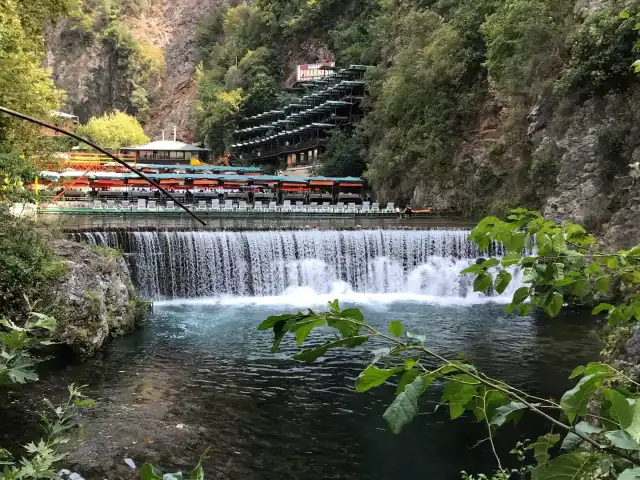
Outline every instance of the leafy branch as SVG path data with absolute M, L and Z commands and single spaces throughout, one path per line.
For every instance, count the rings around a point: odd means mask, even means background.
M 286 333 L 294 334 L 298 346 L 303 346 L 312 330 L 327 327 L 338 331 L 338 338 L 301 350 L 292 356 L 294 360 L 312 362 L 336 348 L 356 348 L 369 341 L 382 341 L 388 346 L 374 350 L 374 361 L 355 379 L 356 392 L 364 392 L 382 385 L 399 374 L 395 398 L 383 415 L 392 433 L 398 433 L 419 413 L 418 400 L 431 385 L 442 384 L 441 404 L 449 404 L 450 419 L 460 418 L 466 411 L 485 424 L 498 468 L 496 478 L 509 478 L 510 474 L 504 470 L 493 441 L 496 430 L 510 422 L 517 423 L 526 410 L 538 415 L 565 434 L 560 450 L 569 451 L 552 459 L 549 452 L 561 439 L 559 434 L 548 433 L 520 451 L 533 452 L 534 463 L 526 468 L 534 480 L 556 480 L 560 478 L 592 478 L 596 475 L 631 475 L 640 470 L 640 398 L 637 383 L 627 375 L 603 363 L 594 363 L 576 368 L 570 378 L 580 378 L 575 386 L 563 394 L 559 402 L 533 396 L 481 372 L 467 359 L 447 359 L 426 345 L 426 337 L 405 330 L 398 320 L 389 323 L 388 332 L 382 332 L 366 322 L 360 310 L 353 308 L 341 310 L 337 300 L 329 304 L 329 311 L 324 313 L 309 312 L 269 317 L 257 328 L 274 332 L 273 352 L 277 351 Z M 612 254 L 598 251 L 594 239 L 580 226 L 567 222 L 560 224 L 545 220 L 537 212 L 521 209 L 512 212 L 505 221 L 492 217 L 482 220 L 470 235 L 483 251 L 494 241 L 503 244 L 507 253 L 501 258 L 490 258 L 462 272 L 476 275 L 474 290 L 482 292 L 491 288 L 502 294 L 511 282 L 515 268 L 524 270 L 524 286 L 518 289 L 506 311 L 527 315 L 534 307 L 543 309 L 552 317 L 557 316 L 567 300 L 580 304 L 586 299 L 607 296 L 618 304 L 601 304 L 593 310 L 594 315 L 607 310 L 610 324 L 640 319 L 640 298 L 636 292 L 640 277 L 640 247 Z M 434 368 L 427 368 L 425 359 L 437 360 Z M 598 425 L 589 424 L 588 419 L 597 419 Z M 544 410 L 559 412 L 557 418 Z

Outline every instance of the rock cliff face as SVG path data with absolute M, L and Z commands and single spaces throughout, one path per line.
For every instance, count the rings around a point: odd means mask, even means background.
M 111 254 L 92 251 L 86 245 L 57 239 L 54 246 L 55 253 L 67 261 L 68 268 L 66 276 L 56 285 L 51 293 L 51 309 L 58 321 L 58 334 L 62 342 L 72 347 L 80 354 L 91 355 L 105 343 L 109 337 L 118 336 L 131 331 L 135 328 L 140 309 L 140 305 L 130 278 L 128 268 L 123 258 Z
M 149 110 L 146 116 L 145 130 L 150 137 L 158 138 L 164 130 L 168 136 L 176 125 L 180 139 L 190 141 L 194 139 L 194 127 L 192 115 L 196 89 L 195 73 L 196 63 L 194 48 L 197 27 L 202 18 L 224 5 L 226 0 L 185 0 L 178 2 L 163 1 L 152 2 L 150 6 L 136 15 L 128 15 L 118 19 L 127 26 L 135 41 L 160 47 L 164 53 L 165 69 L 164 73 L 152 81 L 149 87 Z M 116 109 L 133 113 L 137 113 L 131 102 L 132 82 L 124 78 L 123 72 L 126 67 L 126 59 L 114 49 L 112 43 L 105 41 L 103 33 L 112 21 L 107 18 L 95 18 L 92 28 L 84 28 L 75 20 L 63 20 L 47 32 L 46 39 L 47 52 L 45 65 L 51 68 L 56 85 L 67 92 L 67 107 L 84 122 L 93 116 Z
M 629 174 L 629 164 L 640 160 L 639 115 L 628 93 L 609 95 L 582 103 L 551 106 L 542 102 L 526 112 L 513 112 L 493 98 L 480 115 L 477 128 L 468 134 L 452 161 L 452 168 L 439 179 L 426 179 L 415 189 L 412 202 L 417 207 L 427 206 L 439 211 L 474 216 L 480 214 L 497 213 L 509 207 L 527 205 L 539 208 L 544 215 L 560 221 L 566 219 L 583 224 L 600 235 L 606 244 L 619 248 L 629 248 L 640 241 L 640 181 L 634 181 Z M 520 150 L 504 151 L 505 136 L 512 134 L 507 125 L 517 115 L 526 118 L 526 140 Z

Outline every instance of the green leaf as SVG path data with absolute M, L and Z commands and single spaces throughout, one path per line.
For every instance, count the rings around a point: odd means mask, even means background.
M 355 382 L 355 386 L 356 392 L 364 392 L 369 390 L 372 388 L 377 387 L 385 383 L 390 377 L 399 372 L 404 370 L 404 367 L 397 367 L 389 369 L 380 369 L 373 365 L 369 365 L 358 377 Z
M 465 407 L 474 397 L 476 393 L 477 386 L 480 382 L 471 376 L 466 374 L 462 374 L 451 377 L 445 386 L 440 404 L 449 402 L 450 408 L 450 415 L 451 419 L 455 419 L 459 417 L 464 413 Z
M 531 304 L 523 304 L 518 307 L 518 308 L 520 316 L 524 317 L 525 316 L 526 316 L 531 312 L 533 307 L 532 306 Z
M 299 346 L 302 345 L 310 333 L 314 328 L 322 326 L 326 324 L 326 320 L 323 318 L 313 317 L 309 317 L 309 318 L 298 322 L 289 329 L 294 332 L 295 332 L 297 345 Z
M 482 267 L 486 268 L 485 269 L 494 267 L 500 265 L 500 261 L 497 259 L 495 258 L 491 258 L 486 260 L 482 263 Z
M 28 381 L 38 381 L 38 376 L 33 369 L 35 362 L 29 358 L 24 356 L 20 356 L 6 367 L 6 374 L 13 383 L 25 383 Z
M 560 280 L 559 280 L 554 283 L 554 286 L 558 287 L 567 286 L 572 284 L 575 283 L 576 280 L 575 280 L 571 278 L 564 278 Z
M 414 339 L 419 341 L 423 345 L 426 340 L 426 336 L 417 334 L 411 332 L 407 332 L 406 334 L 408 338 Z
M 530 291 L 530 287 L 521 287 L 515 292 L 513 297 L 512 302 L 514 305 L 518 305 L 522 303 L 529 297 Z
M 283 315 L 277 315 L 269 317 L 260 324 L 257 328 L 259 330 L 267 330 L 273 328 L 277 324 L 281 322 L 285 323 L 290 320 L 299 317 L 299 315 L 293 314 L 285 314 Z
M 147 463 L 142 466 L 140 476 L 141 480 L 162 480 L 163 475 L 162 472 L 155 467 Z
M 29 336 L 26 331 L 14 330 L 8 331 L 10 332 L 0 334 L 0 343 L 4 344 L 8 349 L 13 350 L 18 350 L 24 348 L 28 344 L 29 340 Z
M 402 324 L 399 320 L 393 320 L 389 325 L 388 329 L 391 334 L 397 337 L 399 337 L 403 334 L 404 328 Z
M 555 291 L 551 294 L 549 302 L 545 309 L 546 313 L 553 318 L 557 316 L 560 312 L 562 308 L 564 302 L 563 295 Z
M 635 451 L 640 450 L 640 445 L 636 442 L 623 430 L 618 430 L 614 431 L 610 431 L 605 433 L 605 437 L 610 441 L 612 445 L 618 448 L 626 450 L 633 450 Z
M 636 397 L 635 402 L 632 406 L 633 416 L 631 424 L 626 429 L 627 432 L 631 437 L 636 442 L 640 443 L 640 399 Z
M 622 11 L 620 14 L 620 18 L 622 19 L 626 19 L 630 18 L 630 13 L 627 11 Z
M 506 270 L 501 270 L 498 274 L 494 286 L 498 294 L 502 294 L 505 291 L 512 279 L 512 275 Z
M 617 480 L 635 480 L 640 479 L 640 468 L 631 468 L 624 470 L 617 478 Z
M 94 406 L 96 403 L 96 401 L 92 399 L 83 399 L 74 401 L 74 406 L 77 407 L 83 408 L 90 407 Z
M 520 253 L 518 252 L 511 252 L 506 255 L 503 258 L 501 263 L 503 267 L 507 268 L 516 265 L 520 263 L 521 257 Z
M 569 378 L 572 379 L 577 377 L 581 375 L 597 375 L 610 376 L 614 374 L 609 365 L 599 362 L 591 362 L 585 366 L 579 366 L 575 368 Z
M 497 408 L 493 417 L 490 422 L 491 425 L 495 425 L 496 427 L 500 427 L 509 421 L 513 421 L 514 424 L 518 422 L 522 416 L 523 412 L 527 407 L 525 404 L 518 402 L 513 401 L 508 404 Z
M 377 349 L 371 352 L 374 356 L 374 361 L 373 359 L 372 363 L 377 363 L 380 359 L 389 355 L 391 351 L 391 348 L 387 347 Z
M 312 362 L 325 355 L 329 349 L 344 347 L 345 348 L 354 348 L 366 342 L 370 338 L 367 336 L 358 336 L 354 337 L 350 337 L 335 341 L 326 343 L 316 348 L 305 349 L 292 356 L 292 359 L 301 361 Z
M 603 277 L 599 277 L 596 281 L 596 284 L 599 291 L 599 292 L 604 293 L 608 292 L 610 288 L 610 282 L 608 277 L 602 276 Z
M 545 255 L 552 250 L 552 241 L 550 237 L 545 233 L 539 232 L 536 236 L 537 246 L 538 244 L 538 250 L 541 255 Z
M 601 385 L 604 376 L 599 374 L 584 376 L 576 386 L 570 390 L 564 393 L 559 404 L 572 424 L 577 416 L 584 416 L 587 412 L 587 406 L 588 402 Z
M 484 273 L 485 269 L 481 264 L 475 264 L 461 271 L 461 274 L 479 274 Z
M 360 310 L 356 308 L 350 308 L 344 310 L 338 314 L 338 316 L 331 315 L 327 317 L 327 322 L 330 327 L 338 329 L 343 337 L 344 338 L 354 337 L 360 333 L 361 326 L 364 322 L 364 317 Z
M 604 398 L 611 403 L 610 415 L 613 420 L 619 424 L 622 429 L 626 429 L 631 425 L 633 418 L 633 410 L 626 397 L 619 392 L 612 389 L 608 388 L 603 391 Z
M 589 282 L 585 279 L 577 279 L 571 286 L 571 292 L 580 298 L 584 298 L 588 295 L 590 291 Z
M 487 273 L 483 273 L 478 275 L 474 281 L 474 292 L 483 292 L 487 290 L 491 286 L 492 282 L 492 275 Z
M 396 390 L 396 394 L 399 394 L 405 391 L 407 385 L 413 382 L 420 373 L 417 369 L 411 369 L 405 371 L 401 376 Z
M 427 376 L 422 375 L 415 378 L 411 383 L 406 386 L 405 390 L 397 395 L 392 403 L 387 409 L 383 415 L 383 417 L 387 423 L 392 433 L 396 434 L 400 433 L 405 426 L 411 422 L 418 412 L 417 400 L 422 395 L 433 379 Z
M 557 253 L 561 253 L 565 251 L 566 249 L 566 242 L 564 237 L 564 233 L 558 233 L 552 236 L 552 247 L 553 251 Z
M 579 480 L 586 477 L 586 472 L 590 470 L 591 463 L 596 461 L 592 459 L 592 454 L 587 452 L 573 452 L 573 453 L 562 455 L 550 461 L 546 469 L 537 480 Z
M 203 463 L 211 447 L 208 447 L 199 458 L 199 461 L 195 468 L 190 472 L 189 480 L 204 480 L 204 474 Z
M 602 432 L 601 428 L 596 427 L 585 421 L 582 421 L 575 425 L 575 430 L 579 433 L 584 436 L 588 436 Z M 582 438 L 570 431 L 565 438 L 561 446 L 561 449 L 566 450 L 572 450 L 584 440 Z
M 604 311 L 610 312 L 610 311 L 614 309 L 614 306 L 606 303 L 602 303 L 595 307 L 592 312 L 592 315 L 596 315 Z
M 537 464 L 531 472 L 531 480 L 538 480 L 546 468 L 550 458 L 549 451 L 560 439 L 560 435 L 556 434 L 547 434 L 543 436 L 540 436 L 532 446 L 534 451 L 534 457 Z
M 30 316 L 37 320 L 34 322 L 30 321 L 26 324 L 31 328 L 41 328 L 47 330 L 52 331 L 56 329 L 57 323 L 56 319 L 47 315 L 40 313 L 35 312 L 31 312 Z

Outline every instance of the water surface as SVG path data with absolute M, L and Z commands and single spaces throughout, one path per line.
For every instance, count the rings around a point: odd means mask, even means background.
M 322 478 L 396 480 L 459 478 L 459 471 L 490 472 L 495 466 L 485 442 L 473 448 L 486 435 L 470 418 L 448 421 L 448 408 L 436 409 L 440 391 L 438 385 L 421 398 L 421 415 L 398 437 L 388 432 L 381 415 L 393 397 L 393 384 L 363 394 L 352 391 L 354 378 L 372 360 L 367 348 L 332 353 L 319 363 L 310 365 L 287 359 L 294 349 L 290 338 L 279 355 L 269 353 L 271 334 L 256 331 L 255 326 L 270 314 L 297 310 L 289 304 L 301 302 L 295 294 L 279 300 L 225 301 L 164 302 L 157 306 L 150 326 L 111 345 L 103 354 L 84 363 L 55 368 L 43 381 L 30 387 L 33 401 L 42 393 L 59 398 L 63 393 L 61 386 L 72 381 L 90 384 L 87 392 L 101 403 L 81 416 L 84 425 L 69 461 L 88 478 L 115 478 L 132 475 L 122 460 L 128 455 L 138 464 L 150 459 L 167 469 L 187 469 L 207 446 L 213 447 L 206 467 L 211 479 L 311 479 Z M 558 395 L 569 386 L 567 376 L 575 365 L 596 358 L 599 347 L 596 331 L 578 316 L 549 320 L 504 316 L 502 306 L 488 303 L 439 305 L 428 302 L 392 301 L 384 296 L 370 296 L 363 308 L 369 322 L 382 326 L 392 319 L 401 318 L 409 330 L 426 335 L 428 345 L 449 357 L 461 352 L 475 359 L 480 369 L 538 395 Z M 497 439 L 500 450 L 506 453 L 520 436 L 509 426 Z M 545 433 L 535 418 L 524 425 L 524 434 Z

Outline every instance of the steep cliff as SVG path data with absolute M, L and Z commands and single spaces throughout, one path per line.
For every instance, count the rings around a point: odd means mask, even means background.
M 46 36 L 46 65 L 51 68 L 56 85 L 67 92 L 67 108 L 84 121 L 93 116 L 117 109 L 139 116 L 144 123 L 147 135 L 157 138 L 163 130 L 168 134 L 177 126 L 179 138 L 186 140 L 194 140 L 193 103 L 196 91 L 194 43 L 199 22 L 224 4 L 224 0 L 215 1 L 203 0 L 133 2 L 138 8 L 125 8 L 127 1 L 114 2 L 122 5 L 116 10 L 108 11 L 101 0 L 85 0 L 85 18 L 64 19 L 48 30 Z

